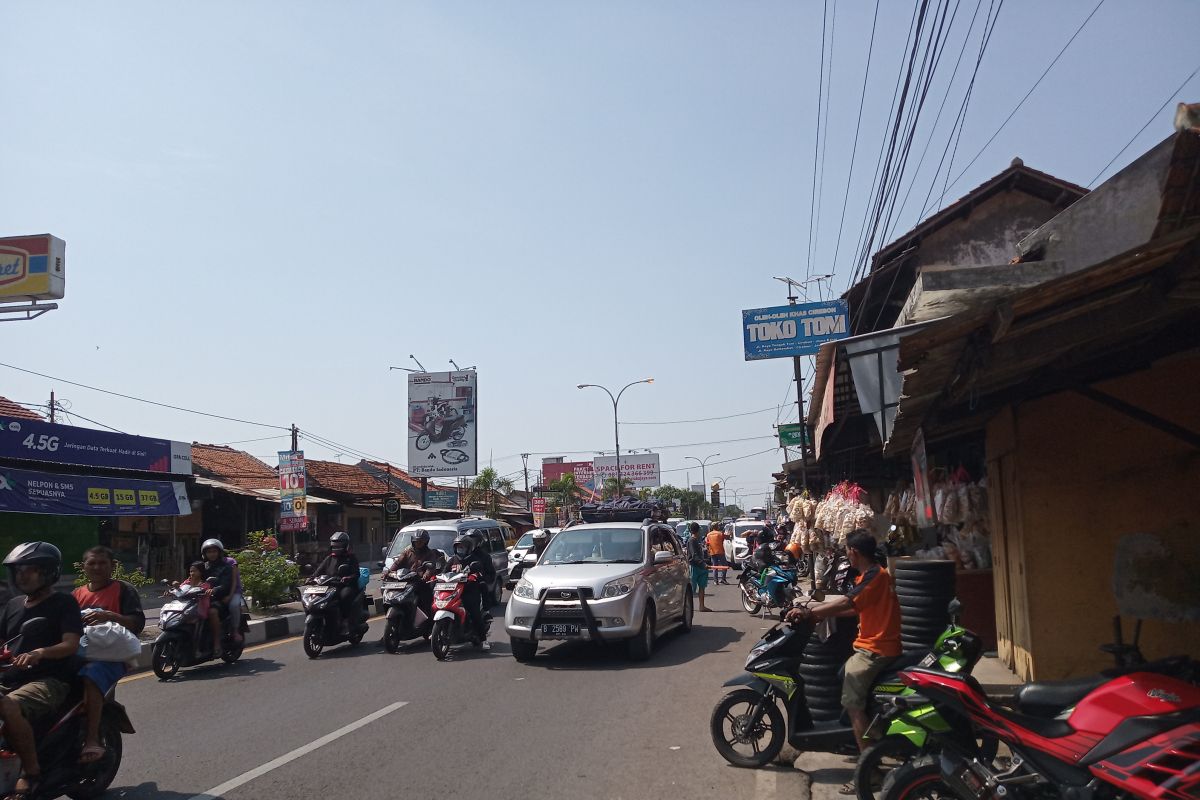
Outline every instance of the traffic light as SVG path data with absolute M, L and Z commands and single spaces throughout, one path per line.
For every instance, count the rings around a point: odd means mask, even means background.
M 720 482 L 714 482 L 711 486 L 711 504 L 715 509 L 719 509 L 721 504 L 720 501 Z

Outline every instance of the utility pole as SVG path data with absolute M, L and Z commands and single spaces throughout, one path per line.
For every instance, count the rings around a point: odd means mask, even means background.
M 294 452 L 298 450 L 298 428 L 294 423 L 291 427 L 291 450 Z
M 528 508 L 532 508 L 531 504 L 529 486 L 528 459 L 531 454 L 529 453 L 522 453 L 521 456 L 523 463 L 524 480 L 526 499 Z
M 55 394 L 53 389 L 50 394 L 49 413 L 49 422 L 53 424 L 56 420 L 56 409 Z

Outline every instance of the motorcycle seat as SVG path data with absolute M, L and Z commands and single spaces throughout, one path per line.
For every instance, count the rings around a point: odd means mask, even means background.
M 1092 691 L 1110 679 L 1104 676 L 1087 676 L 1087 677 L 1065 680 L 1028 683 L 1021 687 L 1015 692 L 1013 700 L 1015 708 L 1023 714 L 1045 718 L 1053 718 L 1066 709 L 1074 705 Z
M 1045 738 L 1062 738 L 1075 732 L 1074 728 L 1064 720 L 1029 715 L 992 705 L 993 712 L 1011 722 Z
M 904 653 L 884 669 L 875 680 L 874 684 L 899 682 L 898 672 L 916 666 L 924 659 L 927 654 L 921 650 Z

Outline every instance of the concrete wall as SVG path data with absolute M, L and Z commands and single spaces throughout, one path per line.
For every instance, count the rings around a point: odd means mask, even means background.
M 971 214 L 944 227 L 923 239 L 918 255 L 918 262 L 922 268 L 930 266 L 959 266 L 1007 264 L 1016 254 L 1016 248 L 1019 241 L 1058 213 L 1058 208 L 1047 202 L 1018 190 L 998 194 L 972 210 Z
M 1009 515 L 1005 530 L 995 533 L 998 580 L 1002 575 L 1009 588 L 997 587 L 997 598 L 1008 606 L 997 610 L 1002 656 L 1022 677 L 1043 680 L 1088 674 L 1112 665 L 1111 657 L 1098 652 L 1098 645 L 1112 641 L 1111 618 L 1119 612 L 1113 578 L 1141 594 L 1130 604 L 1142 614 L 1154 610 L 1145 597 L 1157 598 L 1158 609 L 1191 609 L 1193 621 L 1146 620 L 1141 643 L 1147 658 L 1200 651 L 1200 451 L 1175 438 L 1068 391 L 1012 407 L 988 424 L 988 452 L 991 480 L 1000 482 L 993 494 Z M 1165 360 L 1149 370 L 1097 385 L 1099 389 L 1189 429 L 1200 432 L 1200 354 Z M 1119 544 L 1137 535 L 1159 542 L 1160 551 L 1114 564 Z

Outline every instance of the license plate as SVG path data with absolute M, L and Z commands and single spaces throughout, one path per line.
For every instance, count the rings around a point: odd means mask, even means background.
M 919 666 L 926 668 L 934 666 L 937 662 L 937 657 L 935 653 L 930 653 L 920 662 Z
M 558 637 L 565 636 L 579 636 L 581 627 L 577 624 L 568 624 L 558 623 L 556 624 L 541 624 L 541 631 L 544 636 L 554 636 Z

